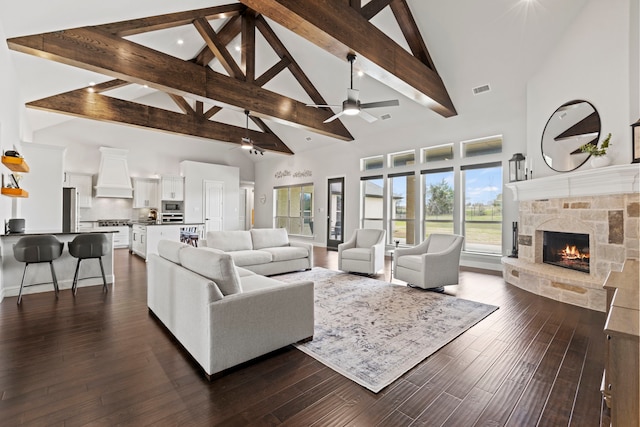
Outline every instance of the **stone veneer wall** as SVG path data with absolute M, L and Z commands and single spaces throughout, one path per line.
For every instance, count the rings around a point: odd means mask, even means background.
M 606 196 L 588 196 L 526 201 L 519 202 L 519 259 L 506 258 L 503 260 L 505 281 L 537 294 L 572 304 L 605 312 L 606 298 L 602 285 L 610 271 L 621 271 L 626 258 L 640 259 L 640 193 Z M 566 269 L 541 263 L 542 230 L 589 233 L 591 254 L 589 274 Z

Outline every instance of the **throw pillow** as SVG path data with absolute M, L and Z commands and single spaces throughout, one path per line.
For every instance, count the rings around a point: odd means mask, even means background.
M 239 276 L 233 261 L 230 255 L 208 248 L 197 248 L 189 246 L 180 251 L 179 255 L 182 266 L 214 281 L 224 296 L 242 292 L 242 290 Z

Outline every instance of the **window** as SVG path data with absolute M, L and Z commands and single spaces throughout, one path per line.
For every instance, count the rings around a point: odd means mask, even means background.
M 384 181 L 382 176 L 375 176 L 373 177 L 365 177 L 361 178 L 361 209 L 362 213 L 361 228 L 384 229 Z
M 500 135 L 494 136 L 461 142 L 463 157 L 472 157 L 490 154 L 502 153 L 502 136 Z
M 435 147 L 431 147 L 422 149 L 422 162 L 425 163 L 437 161 L 449 160 L 453 160 L 453 144 L 448 144 Z
M 383 156 L 381 155 L 377 156 L 361 159 L 361 171 L 365 171 L 379 169 L 383 168 Z
M 280 187 L 274 189 L 275 205 L 276 209 L 274 222 L 276 227 L 287 229 L 288 234 L 294 235 L 313 236 L 313 184 L 295 185 L 294 186 Z
M 454 195 L 454 175 L 453 168 L 445 168 L 447 169 L 428 170 L 422 172 L 423 176 L 424 225 L 424 236 L 425 240 L 431 233 L 437 233 L 454 234 L 454 221 L 453 217 L 455 200 Z
M 415 213 L 417 204 L 415 202 L 415 185 L 416 181 L 414 172 L 409 174 L 395 174 L 389 175 L 390 193 L 390 205 L 391 211 L 389 228 L 388 229 L 391 243 L 397 242 L 401 244 L 411 245 L 415 245 Z
M 465 166 L 461 167 L 464 186 L 464 220 L 465 250 L 476 252 L 502 254 L 502 167 L 501 162 L 493 163 Z
M 389 163 L 390 167 L 399 167 L 403 166 L 412 165 L 415 163 L 415 150 L 401 152 L 397 153 L 393 153 L 389 155 Z

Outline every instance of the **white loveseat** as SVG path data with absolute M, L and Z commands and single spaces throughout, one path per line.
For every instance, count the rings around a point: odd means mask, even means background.
M 265 228 L 258 228 L 245 231 L 211 231 L 207 232 L 205 241 L 200 245 L 220 250 L 231 255 L 236 266 L 245 268 L 258 274 L 267 275 L 275 275 L 300 270 L 307 270 L 313 268 L 313 245 L 306 243 L 289 241 L 286 229 L 282 228 L 269 229 Z
M 212 249 L 197 248 L 178 242 L 163 240 L 158 244 L 158 255 L 150 254 L 147 265 L 148 275 L 148 308 L 164 325 L 205 371 L 208 378 L 227 369 L 293 343 L 313 338 L 314 328 L 314 284 L 310 280 L 288 284 L 234 266 L 231 256 Z

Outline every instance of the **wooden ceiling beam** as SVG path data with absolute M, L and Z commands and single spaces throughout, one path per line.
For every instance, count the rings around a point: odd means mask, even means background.
M 282 71 L 287 68 L 290 63 L 290 58 L 283 58 L 266 71 L 254 81 L 257 86 L 262 87 Z
M 194 114 L 194 110 L 188 102 L 181 96 L 169 93 L 168 95 L 185 114 L 193 115 Z
M 457 115 L 456 110 L 440 77 L 437 73 L 396 43 L 372 24 L 346 2 L 327 0 L 241 0 L 243 4 L 271 19 L 345 61 L 349 53 L 357 53 L 359 68 L 372 77 L 387 85 L 396 91 L 446 117 Z
M 222 107 L 216 106 L 212 106 L 210 109 L 203 113 L 203 117 L 208 120 L 209 119 L 214 115 L 218 113 L 218 112 L 222 110 Z
M 132 83 L 122 80 L 118 79 L 113 79 L 115 80 L 111 80 L 92 86 L 91 88 L 94 92 L 99 93 L 115 89 L 126 86 Z
M 201 116 L 183 114 L 115 98 L 90 91 L 84 88 L 31 102 L 25 105 L 30 108 L 65 114 L 77 117 L 164 131 L 170 133 L 226 142 L 240 145 L 243 137 L 247 135 L 247 128 L 210 121 Z M 249 130 L 249 137 L 256 141 L 261 141 L 261 148 L 284 154 L 294 154 L 275 134 Z
M 333 114 L 327 111 L 307 107 L 303 103 L 238 79 L 223 75 L 189 61 L 184 61 L 97 29 L 93 27 L 88 27 L 9 39 L 7 43 L 11 49 L 107 75 L 134 83 L 144 84 L 161 91 L 205 102 L 213 100 L 242 109 L 247 109 L 257 115 L 290 125 L 343 140 L 353 140 L 352 136 L 340 121 L 322 123 Z
M 207 20 L 219 19 L 239 15 L 247 8 L 241 4 L 229 4 L 221 6 L 154 16 L 100 25 L 96 27 L 115 35 L 124 37 L 151 31 L 161 30 L 185 25 L 189 25 L 195 20 L 201 18 Z
M 253 11 L 247 9 L 243 15 L 242 20 L 241 41 L 242 39 L 241 54 L 241 67 L 244 71 L 245 79 L 248 82 L 253 82 L 255 79 L 256 52 L 255 15 Z
M 392 2 L 392 0 L 372 0 L 361 8 L 360 12 L 363 17 L 368 21 L 370 20 L 380 12 Z
M 232 77 L 239 79 L 244 79 L 244 74 L 231 55 L 224 44 L 220 41 L 216 33 L 206 19 L 202 18 L 198 18 L 192 23 L 204 40 L 208 47 L 219 61 L 227 73 Z
M 226 23 L 217 31 L 218 38 L 223 45 L 227 45 L 239 34 L 240 34 L 242 22 L 241 15 L 234 15 L 228 19 Z M 206 66 L 215 57 L 213 53 L 205 43 L 205 45 L 195 58 L 195 62 L 201 65 Z
M 319 92 L 308 78 L 302 69 L 284 45 L 264 18 L 263 16 L 258 16 L 256 19 L 256 24 L 261 33 L 274 51 L 282 58 L 288 58 L 289 62 L 287 66 L 291 73 L 315 104 L 327 104 L 327 103 Z
M 434 71 L 436 71 L 435 66 L 430 56 L 426 45 L 408 5 L 407 0 L 392 0 L 390 4 L 391 9 L 402 32 L 414 56 Z

